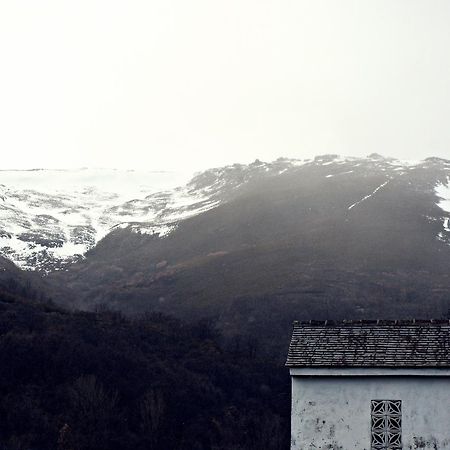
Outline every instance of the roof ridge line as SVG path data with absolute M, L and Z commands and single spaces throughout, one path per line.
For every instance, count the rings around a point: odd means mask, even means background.
M 318 320 L 313 319 L 301 321 L 293 320 L 293 326 L 340 326 L 363 325 L 377 325 L 375 326 L 389 325 L 450 325 L 450 319 L 421 319 L 413 318 L 411 319 L 350 319 L 336 320 L 332 319 Z

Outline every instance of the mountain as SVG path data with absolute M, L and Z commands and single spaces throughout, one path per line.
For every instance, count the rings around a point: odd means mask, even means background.
M 376 155 L 365 158 L 342 158 L 335 155 L 324 155 L 309 161 L 280 159 L 271 163 L 256 161 L 249 165 L 235 165 L 206 171 L 197 175 L 181 189 L 192 198 L 202 199 L 196 204 L 170 209 L 167 202 L 151 222 L 130 221 L 114 229 L 86 254 L 85 258 L 61 271 L 49 273 L 46 280 L 60 291 L 66 305 L 90 309 L 106 306 L 132 314 L 148 311 L 160 311 L 193 320 L 202 317 L 215 317 L 220 328 L 231 335 L 245 331 L 254 335 L 264 332 L 267 339 L 289 332 L 289 323 L 294 319 L 327 318 L 356 318 L 441 317 L 447 314 L 450 307 L 450 262 L 449 191 L 450 161 L 434 158 L 415 163 L 406 163 Z M 154 209 L 162 194 L 150 194 L 139 203 Z M 161 234 L 145 232 L 159 224 L 168 225 Z
M 44 274 L 52 296 L 67 306 L 88 309 L 108 307 L 132 314 L 148 311 L 160 311 L 189 319 L 216 317 L 222 329 L 231 334 L 244 330 L 257 333 L 270 317 L 277 322 L 274 333 L 294 319 L 364 317 L 443 316 L 449 311 L 450 265 L 450 161 L 434 158 L 418 162 L 404 162 L 374 154 L 364 159 L 326 155 L 303 161 L 281 158 L 270 163 L 258 161 L 248 165 L 235 164 L 198 173 L 186 183 L 174 188 L 180 179 L 171 174 L 89 170 L 48 172 L 4 173 L 0 217 L 3 233 L 2 252 L 21 266 Z
M 256 177 L 271 177 L 297 166 L 300 162 L 292 160 L 280 160 L 274 164 L 255 163 L 249 166 L 238 165 L 200 173 L 187 183 L 189 173 L 154 172 L 130 170 L 126 171 L 103 169 L 4 171 L 0 171 L 0 253 L 12 260 L 21 268 L 46 273 L 64 269 L 67 265 L 79 260 L 105 236 L 114 229 L 124 229 L 142 234 L 163 237 L 172 232 L 181 221 L 209 210 L 229 200 L 244 185 Z
M 79 169 L 77 170 L 50 170 L 0 171 L 0 253 L 9 258 L 21 268 L 46 272 L 62 269 L 68 264 L 78 260 L 114 227 L 122 224 L 129 220 L 148 220 L 153 217 L 154 211 L 140 203 L 145 196 L 159 191 L 160 203 L 164 198 L 168 202 L 177 195 L 179 201 L 187 201 L 181 192 L 175 191 L 164 192 L 160 190 L 171 189 L 186 179 L 187 175 L 168 172 L 133 171 L 102 169 Z

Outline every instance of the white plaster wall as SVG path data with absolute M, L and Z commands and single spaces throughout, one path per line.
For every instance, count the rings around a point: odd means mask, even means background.
M 450 377 L 348 376 L 315 376 L 292 376 L 292 405 L 291 450 L 333 449 L 350 450 L 370 450 L 371 422 L 371 399 L 391 400 L 402 400 L 402 440 L 404 449 L 417 449 L 450 450 Z

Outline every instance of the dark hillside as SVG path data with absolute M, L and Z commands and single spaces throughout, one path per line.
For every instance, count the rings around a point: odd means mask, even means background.
M 50 288 L 46 282 L 36 273 L 23 271 L 16 266 L 10 261 L 4 257 L 0 255 L 0 290 L 5 294 L 7 293 L 14 296 L 21 296 L 27 299 L 44 301 L 50 299 Z
M 159 315 L 151 315 L 130 321 L 117 313 L 69 313 L 51 306 L 22 300 L 0 290 L 0 448 L 6 450 L 80 450 L 117 449 L 254 450 L 262 448 L 277 450 L 288 448 L 289 388 L 288 374 L 284 367 L 272 365 L 258 358 L 250 345 L 244 343 L 224 348 L 218 343 L 219 336 L 205 321 L 188 326 L 179 321 Z

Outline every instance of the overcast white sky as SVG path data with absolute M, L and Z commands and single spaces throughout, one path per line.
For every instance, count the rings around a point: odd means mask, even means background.
M 450 0 L 133 0 L 0 0 L 0 168 L 65 167 L 92 166 L 161 169 L 197 169 L 237 162 L 250 162 L 256 158 L 271 160 L 281 156 L 303 158 L 322 153 L 361 155 L 377 152 L 405 159 L 418 159 L 433 155 L 450 158 Z

